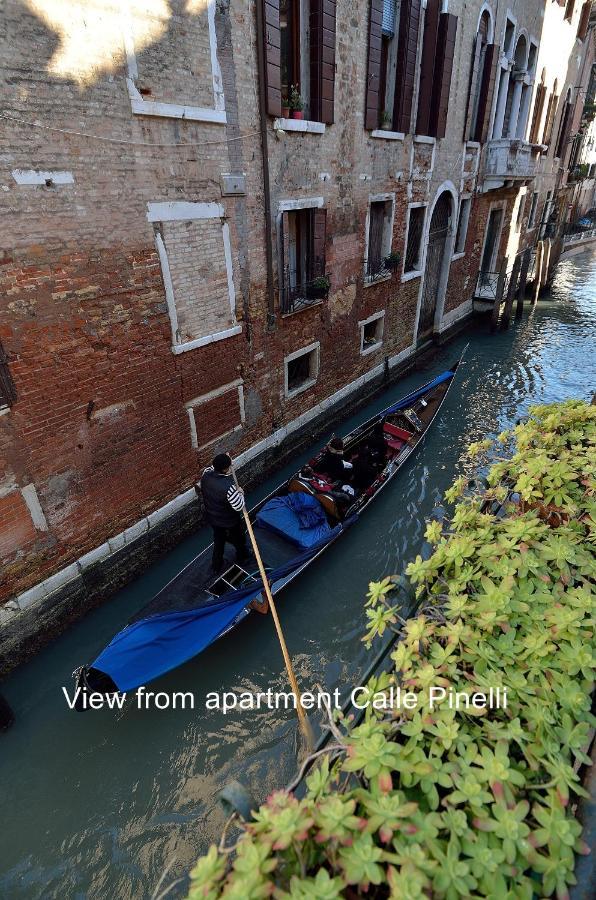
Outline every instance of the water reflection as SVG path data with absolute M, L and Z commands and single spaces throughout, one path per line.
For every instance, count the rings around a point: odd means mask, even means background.
M 296 727 L 293 715 L 265 710 L 224 715 L 217 711 L 140 711 L 131 706 L 118 713 L 75 714 L 68 710 L 59 690 L 77 664 L 93 655 L 127 619 L 208 541 L 207 531 L 192 537 L 107 604 L 91 615 L 4 682 L 3 689 L 18 715 L 15 729 L 0 738 L 0 796 L 3 813 L 0 898 L 77 898 L 148 898 L 167 864 L 175 859 L 168 878 L 184 874 L 224 822 L 216 800 L 217 789 L 234 777 L 247 783 L 259 799 L 294 776 L 296 756 Z M 279 601 L 280 613 L 300 684 L 307 688 L 317 683 L 349 691 L 369 661 L 360 639 L 363 625 L 362 601 L 369 579 L 401 570 L 420 544 L 426 515 L 455 476 L 465 470 L 462 455 L 468 444 L 513 423 L 532 403 L 592 394 L 596 329 L 596 256 L 586 253 L 562 264 L 551 296 L 529 310 L 508 331 L 491 335 L 483 323 L 470 329 L 435 360 L 428 371 L 403 380 L 344 425 L 344 431 L 450 364 L 470 340 L 466 364 L 425 444 L 392 486 L 380 494 L 364 520 L 335 546 Z M 201 699 L 209 690 L 286 690 L 285 672 L 271 621 L 255 617 L 234 634 L 159 682 L 161 690 L 194 690 Z M 282 478 L 283 472 L 253 495 L 256 500 Z M 184 882 L 171 895 L 184 895 Z M 296 458 L 287 472 L 303 460 Z

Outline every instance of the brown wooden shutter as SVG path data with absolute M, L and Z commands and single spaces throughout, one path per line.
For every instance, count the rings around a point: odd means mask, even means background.
M 273 116 L 281 116 L 281 42 L 280 21 L 279 0 L 256 0 L 263 3 L 263 25 L 265 32 L 264 38 L 265 54 L 265 73 L 267 112 Z
M 475 139 L 482 143 L 487 141 L 490 123 L 492 102 L 496 81 L 500 52 L 500 47 L 496 44 L 488 44 L 486 48 L 482 77 L 482 81 L 479 99 L 478 112 L 476 120 Z
M 591 0 L 586 0 L 583 5 L 582 8 L 578 25 L 577 37 L 581 41 L 585 40 L 588 31 L 591 8 Z
M 539 142 L 539 135 L 540 127 L 546 94 L 546 86 L 542 83 L 537 86 L 535 103 L 532 120 L 529 138 L 530 143 L 534 143 L 535 144 Z
M 474 37 L 474 42 L 470 72 L 466 110 L 463 139 L 465 141 L 471 140 L 471 132 L 473 121 L 475 101 L 478 85 L 480 58 L 482 47 L 482 37 L 478 34 Z
M 326 256 L 326 209 L 315 209 L 313 212 L 313 247 L 312 276 L 315 277 L 325 274 Z
M 382 44 L 382 32 L 383 0 L 371 0 L 370 5 L 369 28 L 368 59 L 366 93 L 365 128 L 371 130 L 379 128 L 380 104 L 381 60 Z
M 445 137 L 454 56 L 457 25 L 457 17 L 448 13 L 440 13 L 439 22 L 433 91 L 431 103 L 430 128 L 430 134 L 438 138 Z
M 1 344 L 0 345 L 0 408 L 10 406 L 16 401 L 17 397 L 15 386 L 8 365 L 8 358 Z
M 310 0 L 310 119 L 330 124 L 334 122 L 335 47 L 336 43 L 336 0 Z
M 555 152 L 555 156 L 563 163 L 566 155 L 568 142 L 572 121 L 572 114 L 573 106 L 570 102 L 566 102 L 563 110 Z
M 434 79 L 434 72 L 440 11 L 441 5 L 440 0 L 428 0 L 425 14 L 421 62 L 420 81 L 418 101 L 418 112 L 416 126 L 416 133 L 422 135 L 430 135 L 430 113 Z
M 393 116 L 393 129 L 399 132 L 409 133 L 411 129 L 412 107 L 415 82 L 418 39 L 421 10 L 421 0 L 402 0 L 400 10 L 397 56 L 397 61 Z
M 549 146 L 552 139 L 552 133 L 559 96 L 552 91 L 549 101 L 543 139 L 543 144 Z

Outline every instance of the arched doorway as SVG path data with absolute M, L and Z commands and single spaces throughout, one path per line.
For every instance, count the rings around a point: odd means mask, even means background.
M 445 251 L 451 219 L 452 203 L 451 193 L 444 191 L 436 202 L 430 223 L 421 306 L 417 338 L 418 342 L 432 334 L 439 291 L 444 282 L 443 273 Z

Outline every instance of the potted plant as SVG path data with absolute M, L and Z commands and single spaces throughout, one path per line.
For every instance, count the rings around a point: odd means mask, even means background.
M 392 129 L 392 118 L 387 110 L 383 110 L 381 114 L 381 129 L 384 130 L 388 130 L 388 131 Z
M 290 92 L 289 103 L 292 118 L 300 120 L 304 118 L 303 109 L 304 111 L 304 102 L 302 98 L 297 85 L 292 85 Z
M 282 118 L 290 118 L 290 102 L 287 97 L 283 97 L 281 102 L 282 112 Z
M 330 287 L 330 279 L 326 276 L 320 276 L 316 278 L 306 286 L 306 293 L 309 299 L 323 299 L 328 295 Z
M 397 252 L 391 252 L 384 260 L 384 267 L 390 271 L 396 271 L 399 267 L 401 260 L 401 255 Z

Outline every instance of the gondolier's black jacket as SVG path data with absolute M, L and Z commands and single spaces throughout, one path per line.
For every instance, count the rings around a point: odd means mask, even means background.
M 244 498 L 242 492 L 238 490 L 232 476 L 217 473 L 210 467 L 204 471 L 200 484 L 207 521 L 214 527 L 229 528 L 238 524 L 241 518 L 241 512 L 244 506 Z

